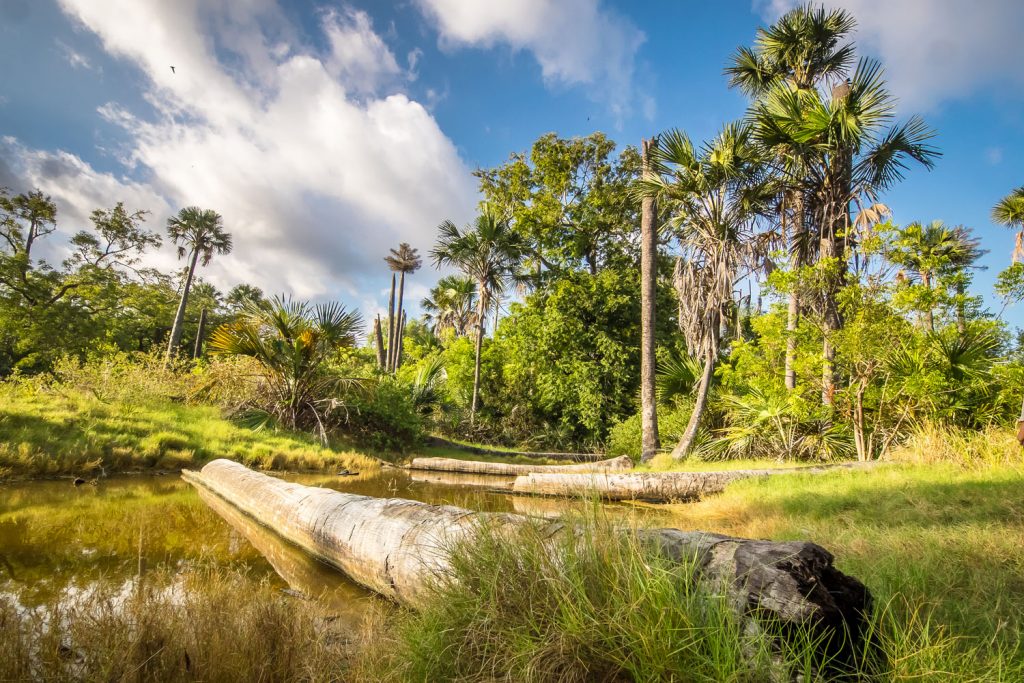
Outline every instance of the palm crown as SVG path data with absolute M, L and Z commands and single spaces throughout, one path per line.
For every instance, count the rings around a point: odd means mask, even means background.
M 169 235 L 178 246 L 178 257 L 182 258 L 194 251 L 198 252 L 202 265 L 208 265 L 214 253 L 227 254 L 232 250 L 232 237 L 224 229 L 221 215 L 212 210 L 191 206 L 180 210 L 178 214 L 168 220 L 167 229 Z
M 393 272 L 412 273 L 419 269 L 422 265 L 422 260 L 418 254 L 418 250 L 414 249 L 407 243 L 402 242 L 397 249 L 390 249 L 390 255 L 385 257 L 385 260 Z

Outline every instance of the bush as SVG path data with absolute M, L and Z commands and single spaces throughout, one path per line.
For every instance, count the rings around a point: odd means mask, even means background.
M 423 428 L 422 418 L 418 412 L 409 386 L 392 378 L 385 377 L 374 383 L 367 382 L 358 390 L 353 390 L 346 399 L 343 417 L 340 421 L 340 429 L 351 437 L 359 444 L 381 452 L 406 452 L 421 440 Z
M 641 452 L 642 433 L 641 428 L 641 415 L 637 413 L 613 426 L 610 431 L 606 449 L 609 456 L 627 455 L 635 459 L 639 459 Z M 682 436 L 692 411 L 692 405 L 688 402 L 681 402 L 668 409 L 660 406 L 658 414 L 658 431 L 663 449 L 670 449 Z

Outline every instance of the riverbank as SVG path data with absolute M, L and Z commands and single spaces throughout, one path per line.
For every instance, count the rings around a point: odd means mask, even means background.
M 63 476 L 91 479 L 104 473 L 172 471 L 199 466 L 212 459 L 225 456 L 259 469 L 302 471 L 363 471 L 380 467 L 377 459 L 348 449 L 324 448 L 307 435 L 270 430 L 253 431 L 224 418 L 217 407 L 186 404 L 159 397 L 133 403 L 102 399 L 75 388 L 45 389 L 0 383 L 0 480 Z

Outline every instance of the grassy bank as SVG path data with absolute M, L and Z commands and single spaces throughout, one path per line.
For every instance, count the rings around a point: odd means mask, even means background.
M 256 432 L 224 419 L 217 407 L 189 405 L 158 396 L 136 401 L 104 400 L 92 393 L 70 388 L 56 389 L 0 383 L 0 479 L 60 475 L 92 476 L 103 467 L 108 473 L 141 470 L 172 470 L 198 466 L 213 458 L 227 457 L 261 469 L 318 470 L 333 468 L 364 470 L 378 466 L 374 460 L 358 453 L 324 448 L 305 435 L 265 430 Z

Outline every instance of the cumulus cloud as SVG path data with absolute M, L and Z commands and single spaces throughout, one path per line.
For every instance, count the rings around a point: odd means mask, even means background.
M 80 221 L 91 209 L 121 200 L 133 208 L 151 208 L 155 225 L 182 206 L 194 204 L 218 210 L 235 241 L 234 253 L 215 261 L 205 275 L 224 288 L 242 280 L 302 297 L 342 296 L 354 303 L 388 276 L 381 257 L 403 240 L 425 251 L 433 241 L 435 226 L 445 218 L 461 221 L 470 216 L 475 199 L 472 178 L 456 149 L 427 110 L 400 90 L 405 74 L 365 13 L 352 10 L 325 11 L 320 17 L 324 49 L 318 49 L 267 0 L 252 0 L 244 4 L 193 0 L 59 0 L 64 12 L 99 38 L 106 53 L 133 63 L 143 72 L 143 91 L 151 112 L 134 111 L 115 101 L 101 108 L 99 114 L 122 129 L 128 142 L 120 154 L 127 176 L 100 173 L 73 153 L 32 150 L 6 139 L 3 154 L 22 178 L 56 197 L 66 219 Z
M 416 4 L 438 30 L 442 47 L 450 49 L 467 46 L 487 48 L 502 44 L 532 53 L 540 66 L 543 77 L 549 84 L 582 85 L 593 98 L 608 105 L 614 115 L 621 117 L 631 114 L 635 101 L 640 100 L 642 111 L 649 112 L 653 106 L 651 98 L 639 93 L 633 83 L 637 51 L 645 39 L 644 34 L 627 19 L 602 6 L 599 0 L 511 0 L 503 2 L 481 2 L 477 0 L 416 0 Z
M 828 0 L 827 5 L 848 9 L 858 18 L 858 39 L 864 51 L 877 55 L 884 62 L 888 79 L 894 93 L 898 95 L 905 110 L 929 109 L 946 100 L 970 95 L 988 87 L 997 86 L 1007 92 L 1020 89 L 1024 84 L 1024 70 L 1019 69 L 1024 60 L 1024 43 L 1021 39 L 1021 31 L 1024 26 L 1024 2 L 1018 0 Z M 802 4 L 804 0 L 771 0 L 764 4 L 771 18 Z

